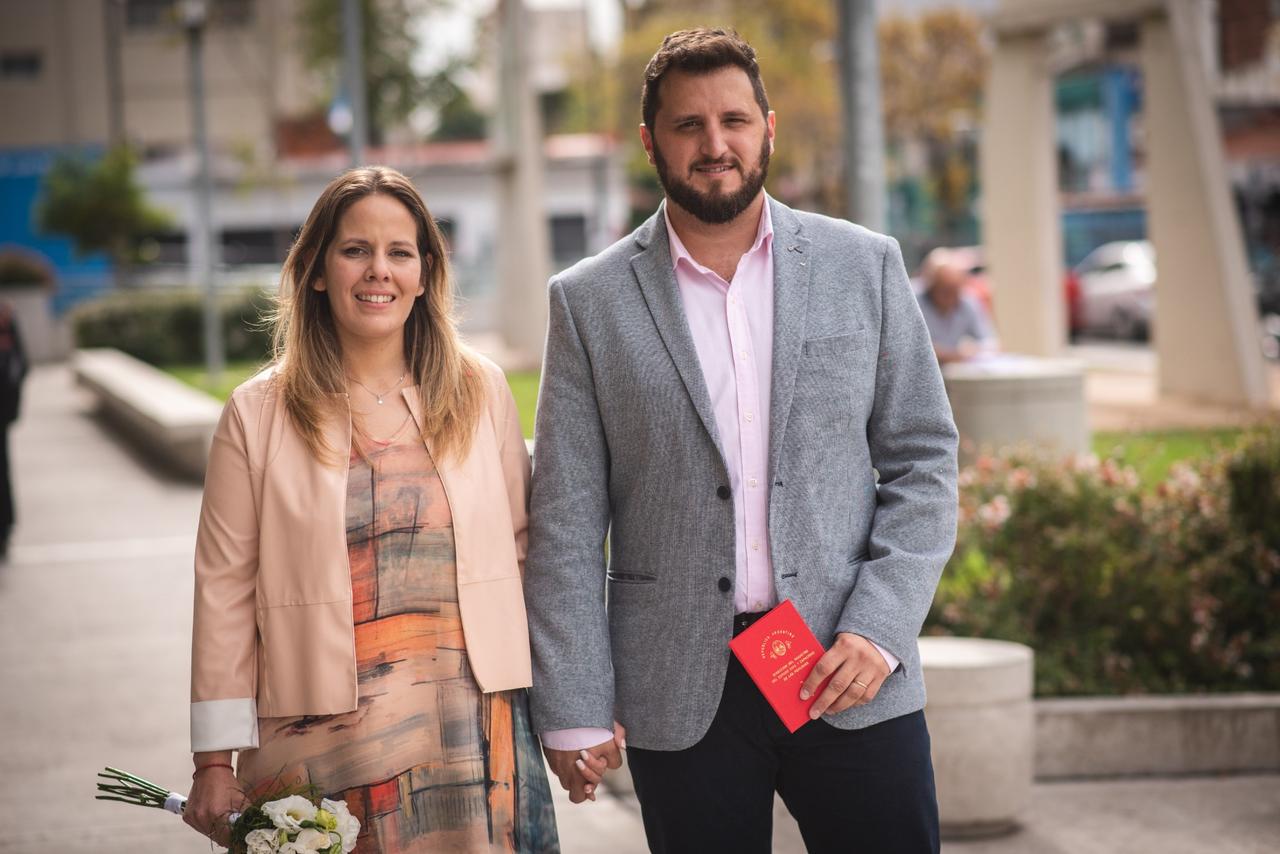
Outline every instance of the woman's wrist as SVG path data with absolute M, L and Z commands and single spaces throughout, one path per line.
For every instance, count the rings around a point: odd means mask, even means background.
M 232 751 L 214 751 L 212 752 L 203 752 L 193 754 L 193 762 L 197 772 L 204 767 L 213 766 L 231 767 Z

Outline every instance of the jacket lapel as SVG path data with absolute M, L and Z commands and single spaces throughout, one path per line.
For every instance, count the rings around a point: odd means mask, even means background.
M 788 207 L 768 198 L 774 228 L 773 249 L 774 279 L 774 329 L 768 472 L 771 483 L 775 481 L 805 335 L 809 289 L 812 272 L 811 241 L 802 235 L 802 226 L 799 219 Z
M 697 413 L 723 459 L 724 454 L 714 416 L 714 412 L 675 279 L 663 207 L 637 232 L 636 241 L 642 251 L 631 259 L 633 270 L 659 333 L 678 372 Z

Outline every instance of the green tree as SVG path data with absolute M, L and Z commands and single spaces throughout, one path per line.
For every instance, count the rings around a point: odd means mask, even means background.
M 168 215 L 148 204 L 134 177 L 135 157 L 127 146 L 119 146 L 109 150 L 100 158 L 95 160 L 83 154 L 63 154 L 55 160 L 43 181 L 43 197 L 37 212 L 37 226 L 44 233 L 63 235 L 71 239 L 78 254 L 84 255 L 101 251 L 107 252 L 119 265 L 136 262 L 139 240 L 170 227 Z
M 989 53 L 982 40 L 981 24 L 975 16 L 962 10 L 944 9 L 913 17 L 889 17 L 880 23 L 880 62 L 886 138 L 892 151 L 901 151 L 910 144 L 922 145 L 925 156 L 925 181 L 927 193 L 937 212 L 930 230 L 934 241 L 953 242 L 964 234 L 977 184 L 974 130 L 980 122 L 981 97 L 989 64 Z
M 390 129 L 404 122 L 411 113 L 425 104 L 443 104 L 450 91 L 439 83 L 451 72 L 451 68 L 433 75 L 422 76 L 414 69 L 412 59 L 420 47 L 413 23 L 450 0 L 360 0 L 363 28 L 365 100 L 368 111 L 370 143 L 380 144 Z M 334 93 L 341 87 L 343 55 L 342 0 L 303 0 L 299 8 L 302 50 L 306 66 L 327 78 Z

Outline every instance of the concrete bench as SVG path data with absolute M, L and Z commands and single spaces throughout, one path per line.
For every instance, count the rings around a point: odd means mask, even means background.
M 1002 641 L 945 637 L 923 637 L 919 643 L 927 696 L 926 714 L 930 732 L 942 832 L 945 838 L 961 838 L 1001 834 L 1016 829 L 1018 816 L 1029 804 L 1033 772 L 1034 741 L 1033 686 L 1033 651 L 1024 645 Z
M 193 388 L 152 366 L 115 349 L 77 350 L 73 357 L 73 370 L 77 383 L 94 394 L 103 415 L 120 429 L 137 446 L 187 476 L 202 479 L 205 472 L 212 435 L 223 406 L 208 394 Z

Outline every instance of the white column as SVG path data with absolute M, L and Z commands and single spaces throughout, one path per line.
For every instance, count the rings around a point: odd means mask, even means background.
M 1168 1 L 1165 15 L 1151 15 L 1143 19 L 1141 37 L 1149 159 L 1147 181 L 1149 232 L 1156 251 L 1158 278 L 1153 330 L 1159 365 L 1161 393 L 1184 395 L 1228 404 L 1266 406 L 1268 391 L 1241 231 L 1230 197 L 1219 128 L 1204 73 L 1201 39 L 1193 5 Z
M 980 151 L 982 191 L 983 237 L 994 302 L 995 322 L 1003 349 L 1013 352 L 1046 356 L 1058 355 L 1065 343 L 1065 315 L 1062 290 L 1063 258 L 1057 179 L 1056 144 L 1052 82 L 1043 32 L 1000 33 L 992 60 L 985 100 L 986 112 Z
M 540 362 L 546 334 L 547 301 L 546 286 L 550 270 L 550 240 L 543 193 L 543 133 L 529 66 L 528 20 L 522 0 L 499 0 L 500 49 L 500 93 L 498 113 L 495 117 L 494 145 L 499 186 L 498 281 L 500 331 L 512 363 L 507 367 L 536 367 Z

